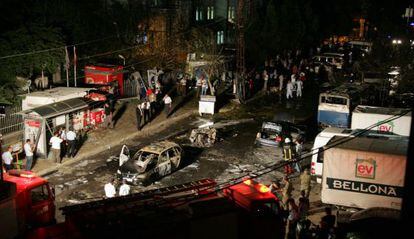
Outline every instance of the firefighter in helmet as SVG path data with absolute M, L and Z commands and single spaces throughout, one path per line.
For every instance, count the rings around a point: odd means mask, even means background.
M 282 148 L 283 152 L 283 157 L 285 162 L 290 162 L 295 156 L 295 151 L 292 145 L 291 139 L 288 137 L 286 137 Z M 285 174 L 288 175 L 293 173 L 294 171 L 291 165 L 290 164 L 286 164 L 288 165 L 285 165 Z

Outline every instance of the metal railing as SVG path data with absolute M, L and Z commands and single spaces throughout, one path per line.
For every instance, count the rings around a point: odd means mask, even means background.
M 0 116 L 0 133 L 4 135 L 16 132 L 24 130 L 23 129 L 23 119 L 21 115 L 17 114 L 17 113 L 21 111 L 22 109 L 21 105 L 17 106 L 11 107 L 6 107 L 5 114 L 6 115 Z

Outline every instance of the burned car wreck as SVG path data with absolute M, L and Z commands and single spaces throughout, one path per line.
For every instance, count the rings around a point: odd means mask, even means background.
M 206 127 L 202 128 L 192 129 L 189 139 L 192 144 L 198 147 L 211 147 L 217 140 L 217 131 L 215 128 L 210 127 Z
M 278 121 L 276 122 L 263 122 L 261 130 L 257 134 L 255 142 L 256 146 L 272 146 L 274 147 L 281 146 L 286 138 L 290 138 L 294 142 L 298 140 L 298 139 L 303 140 L 305 139 L 305 130 L 303 126 L 296 125 L 292 123 L 285 121 Z
M 169 141 L 167 141 L 153 143 L 138 150 L 131 159 L 128 148 L 124 145 L 122 148 L 119 159 L 119 168 L 117 172 L 120 179 L 124 179 L 129 183 L 136 185 L 140 183 L 146 184 L 153 180 L 155 180 L 170 174 L 175 171 L 180 167 L 183 154 L 182 148 L 176 143 Z

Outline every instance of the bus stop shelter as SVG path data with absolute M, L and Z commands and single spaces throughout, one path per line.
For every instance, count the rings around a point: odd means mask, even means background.
M 53 135 L 53 133 L 61 127 L 66 127 L 67 129 L 71 126 L 73 126 L 74 118 L 79 116 L 80 113 L 83 116 L 87 114 L 86 111 L 95 104 L 99 103 L 89 99 L 81 98 L 73 98 L 70 99 L 26 110 L 19 112 L 23 117 L 24 121 L 24 141 L 27 139 L 31 139 L 36 146 L 36 156 L 43 158 L 47 158 L 48 152 L 48 141 Z

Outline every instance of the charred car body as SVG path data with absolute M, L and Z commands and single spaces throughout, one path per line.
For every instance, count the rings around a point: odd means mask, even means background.
M 131 158 L 128 148 L 124 145 L 122 148 L 119 159 L 119 164 L 118 175 L 120 179 L 124 179 L 129 183 L 135 184 L 144 183 L 148 183 L 149 181 L 158 179 L 175 171 L 180 167 L 183 154 L 182 148 L 176 143 L 169 141 L 164 141 L 160 142 L 156 142 L 144 147 L 136 152 L 134 156 Z
M 278 121 L 276 122 L 263 122 L 262 127 L 259 133 L 257 133 L 255 144 L 258 146 L 270 146 L 274 147 L 281 146 L 281 144 L 287 137 L 295 141 L 299 139 L 304 141 L 305 135 L 305 131 L 302 127 L 289 122 L 283 121 Z

